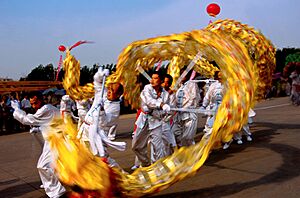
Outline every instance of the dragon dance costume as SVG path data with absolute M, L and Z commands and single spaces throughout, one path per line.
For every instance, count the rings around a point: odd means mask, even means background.
M 214 111 L 216 113 L 222 101 L 223 97 L 224 87 L 218 80 L 210 85 L 207 91 L 203 100 L 202 106 L 201 108 Z M 215 114 L 211 115 L 208 115 L 204 130 L 204 136 L 201 138 L 208 140 L 212 132 L 212 129 L 216 116 Z
M 114 175 L 121 194 L 126 197 L 139 197 L 159 192 L 185 177 L 194 175 L 204 163 L 213 149 L 220 148 L 222 142 L 230 141 L 233 135 L 241 128 L 247 120 L 250 107 L 254 105 L 255 99 L 264 95 L 266 89 L 270 87 L 272 75 L 275 67 L 275 48 L 260 32 L 244 24 L 231 20 L 217 20 L 204 29 L 148 39 L 134 42 L 126 47 L 119 56 L 116 71 L 108 78 L 108 82 L 120 82 L 124 88 L 124 99 L 128 101 L 131 106 L 136 109 L 140 108 L 139 97 L 143 100 L 150 112 L 157 109 L 158 105 L 153 106 L 147 103 L 148 97 L 142 97 L 141 91 L 137 84 L 137 78 L 133 78 L 139 75 L 140 68 L 146 71 L 152 68 L 155 63 L 166 60 L 170 61 L 167 72 L 173 77 L 174 81 L 178 79 L 180 69 L 191 61 L 201 51 L 201 56 L 194 65 L 193 70 L 209 78 L 218 70 L 222 71 L 223 77 L 226 81 L 222 100 L 217 109 L 209 138 L 188 147 L 183 147 L 177 150 L 170 156 L 158 160 L 149 166 L 136 169 L 132 174 L 124 173 L 114 168 L 108 169 L 107 165 L 96 156 L 92 157 L 90 153 L 79 145 L 77 140 L 65 138 L 63 144 L 60 137 L 52 137 L 53 149 L 61 155 L 57 160 L 56 168 L 62 181 L 69 185 L 77 185 L 84 189 L 91 189 L 103 194 L 110 189 L 111 183 L 109 179 L 110 175 Z M 88 84 L 84 86 L 79 86 L 79 78 L 80 64 L 67 50 L 67 56 L 64 62 L 65 77 L 63 84 L 68 94 L 77 99 L 87 99 L 97 95 L 97 84 Z M 161 121 L 155 120 L 156 117 L 161 118 L 160 114 L 156 115 L 154 111 L 148 115 L 147 130 L 158 129 L 152 135 L 152 142 L 162 142 L 160 135 L 162 129 Z M 208 62 L 214 60 L 220 68 L 215 67 Z M 154 149 L 156 157 L 164 155 Z M 74 132 L 70 129 L 64 132 L 68 133 Z M 94 120 L 98 115 L 93 115 Z

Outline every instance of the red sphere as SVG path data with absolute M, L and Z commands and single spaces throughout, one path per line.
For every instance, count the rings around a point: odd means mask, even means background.
M 59 51 L 64 52 L 66 49 L 66 47 L 62 45 L 61 45 L 58 47 Z
M 220 13 L 220 6 L 218 4 L 214 3 L 210 4 L 209 4 L 206 9 L 207 12 L 210 16 L 215 17 Z

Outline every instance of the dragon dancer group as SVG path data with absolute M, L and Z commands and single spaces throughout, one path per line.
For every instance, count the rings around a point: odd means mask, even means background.
M 62 83 L 67 94 L 62 97 L 59 108 L 45 102 L 39 93 L 30 94 L 30 104 L 37 112 L 29 115 L 21 109 L 17 101 L 11 101 L 14 118 L 23 124 L 31 126 L 30 132 L 38 138 L 41 131 L 43 138 L 42 145 L 43 149 L 37 165 L 43 188 L 48 197 L 54 198 L 63 197 L 114 197 L 113 191 L 123 195 L 118 197 L 140 197 L 161 191 L 178 181 L 197 172 L 207 158 L 212 149 L 221 148 L 228 149 L 233 141 L 241 145 L 244 139 L 251 142 L 253 138 L 249 127 L 256 113 L 252 109 L 256 100 L 261 98 L 270 85 L 275 67 L 275 47 L 260 31 L 234 20 L 226 19 L 213 22 L 203 29 L 133 42 L 125 48 L 119 56 L 115 72 L 111 73 L 107 68 L 99 67 L 93 78 L 93 82 L 80 87 L 80 63 L 70 53 L 71 49 L 87 41 L 80 41 L 67 50 L 64 62 L 64 78 Z M 127 101 L 133 109 L 138 109 L 133 131 L 131 148 L 135 156 L 131 175 L 123 170 L 109 154 L 110 148 L 123 152 L 126 148 L 126 142 L 115 141 L 121 108 L 121 100 Z M 194 141 L 199 127 L 198 119 L 200 115 L 206 117 L 202 138 L 199 142 Z M 170 61 L 164 69 L 157 66 L 160 61 Z M 80 193 L 94 191 L 97 195 L 80 196 Z M 79 196 L 73 196 L 75 189 L 79 191 Z M 143 82 L 146 77 L 147 83 Z
M 204 134 L 201 139 L 209 139 L 212 129 L 218 108 L 222 102 L 224 89 L 221 71 L 215 72 L 214 78 L 201 81 L 206 82 L 206 86 L 199 88 L 199 81 L 193 79 L 193 70 L 189 71 L 184 67 L 180 72 L 182 77 L 177 90 L 172 90 L 173 79 L 171 75 L 165 74 L 158 70 L 151 72 L 151 79 L 149 83 L 141 87 L 140 100 L 140 108 L 138 111 L 132 138 L 132 150 L 135 155 L 135 162 L 131 169 L 134 170 L 140 167 L 147 167 L 160 159 L 170 155 L 178 148 L 190 146 L 195 144 L 195 137 L 198 126 L 198 120 L 199 112 L 207 116 L 207 120 L 204 129 Z M 42 182 L 41 189 L 42 187 L 50 198 L 63 197 L 67 195 L 66 187 L 60 182 L 53 166 L 54 161 L 56 157 L 49 144 L 48 137 L 48 126 L 54 117 L 60 116 L 66 123 L 70 120 L 77 120 L 78 124 L 77 131 L 77 137 L 84 146 L 94 155 L 106 160 L 109 166 L 121 168 L 115 160 L 111 158 L 108 151 L 108 146 L 121 151 L 125 151 L 127 143 L 115 141 L 120 110 L 120 101 L 124 90 L 122 84 L 117 82 L 105 84 L 105 80 L 109 75 L 110 71 L 100 67 L 94 76 L 94 97 L 89 100 L 72 100 L 72 95 L 66 95 L 62 97 L 61 104 L 59 109 L 50 104 L 44 104 L 40 94 L 33 94 L 30 98 L 30 102 L 33 108 L 37 110 L 35 114 L 26 114 L 19 106 L 18 102 L 12 101 L 13 113 L 14 118 L 23 124 L 33 126 L 30 131 L 33 133 L 40 131 L 42 133 L 44 141 L 42 153 L 38 161 L 37 167 Z M 238 144 L 243 144 L 242 135 L 245 135 L 247 141 L 252 141 L 252 136 L 249 127 L 255 112 L 250 109 L 248 122 L 242 128 L 242 132 L 235 133 L 233 139 L 228 142 L 224 142 L 223 149 L 227 149 L 234 139 Z M 78 117 L 74 116 L 73 109 L 77 109 Z

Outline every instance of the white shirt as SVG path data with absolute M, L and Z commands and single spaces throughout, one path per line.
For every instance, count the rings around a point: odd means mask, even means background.
M 176 95 L 176 106 L 180 108 L 194 108 L 198 106 L 199 105 L 200 97 L 200 91 L 196 82 L 188 81 L 181 85 L 181 87 L 177 90 Z
M 169 104 L 170 100 L 169 93 L 162 88 L 161 87 L 162 90 L 161 95 L 158 97 L 156 92 L 154 88 L 153 88 L 151 84 L 147 84 L 142 91 L 140 96 L 141 100 L 141 104 L 142 108 L 146 106 L 148 111 L 149 109 L 148 120 L 149 124 L 149 128 L 150 130 L 158 127 L 162 125 L 163 119 L 167 114 L 163 111 L 160 108 L 161 103 L 165 104 Z
M 90 104 L 89 100 L 78 100 L 77 99 L 76 104 L 78 111 L 82 111 L 80 110 L 84 111 L 88 111 L 89 107 L 90 109 Z
M 69 95 L 64 95 L 61 100 L 60 105 L 60 109 L 61 113 L 66 112 L 71 113 L 72 110 L 75 110 L 75 104 L 73 100 L 71 99 Z
M 205 95 L 203 102 L 203 107 L 206 107 L 211 110 L 215 108 L 220 104 L 221 104 L 223 96 L 223 88 L 224 88 L 222 84 L 218 81 L 217 81 L 213 83 L 212 83 L 209 88 L 206 94 Z
M 25 125 L 29 125 L 40 126 L 41 131 L 44 138 L 47 138 L 47 127 L 54 117 L 59 116 L 60 116 L 60 112 L 57 108 L 50 104 L 47 104 L 45 105 L 39 109 L 37 111 L 35 114 L 26 114 L 23 110 L 19 109 L 15 109 L 14 113 L 13 114 L 14 118 L 20 122 Z
M 181 87 L 177 90 L 176 95 L 176 106 L 179 108 L 195 108 L 199 105 L 200 99 L 200 91 L 198 86 L 197 83 L 190 81 L 188 81 L 181 85 Z M 182 112 L 178 112 L 178 116 L 177 114 L 178 119 L 182 120 L 186 120 L 193 117 L 195 119 L 197 118 L 197 114 L 193 113 Z

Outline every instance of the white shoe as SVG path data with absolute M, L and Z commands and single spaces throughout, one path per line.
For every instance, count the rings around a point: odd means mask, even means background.
M 111 141 L 115 140 L 115 137 L 109 137 L 107 138 Z
M 41 187 L 39 188 L 44 189 L 44 185 L 43 184 L 39 186 Z
M 230 142 L 226 142 L 223 146 L 224 151 L 225 150 L 229 148 L 231 143 L 232 143 L 232 140 L 228 141 Z
M 251 142 L 252 141 L 252 137 L 251 136 L 247 136 L 247 141 Z
M 237 140 L 237 144 L 239 144 L 239 145 L 243 144 L 242 140 L 238 139 L 240 140 Z
M 230 144 L 229 143 L 225 143 L 223 146 L 224 151 L 225 150 L 229 148 Z
M 140 167 L 135 165 L 131 167 L 131 170 L 135 170 Z

